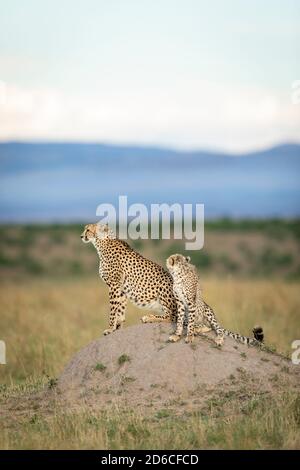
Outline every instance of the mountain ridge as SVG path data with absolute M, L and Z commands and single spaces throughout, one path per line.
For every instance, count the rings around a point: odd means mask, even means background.
M 0 221 L 37 220 L 94 219 L 96 208 L 102 201 L 116 204 L 118 195 L 128 195 L 129 202 L 140 202 L 148 205 L 152 203 L 204 203 L 207 217 L 298 217 L 300 213 L 300 144 L 289 143 L 241 155 L 198 150 L 186 151 L 156 147 L 122 146 L 91 143 L 34 143 L 9 142 L 0 144 Z

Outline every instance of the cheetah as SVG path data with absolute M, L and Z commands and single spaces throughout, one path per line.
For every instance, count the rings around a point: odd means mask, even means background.
M 175 333 L 168 338 L 172 342 L 176 342 L 181 338 L 184 325 L 185 311 L 188 310 L 186 343 L 192 342 L 195 334 L 204 333 L 213 329 L 217 335 L 215 339 L 216 345 L 221 346 L 224 342 L 224 336 L 230 336 L 236 340 L 248 345 L 258 345 L 262 343 L 264 335 L 261 327 L 255 327 L 253 330 L 254 338 L 246 337 L 223 328 L 219 324 L 213 310 L 202 298 L 202 294 L 199 280 L 195 266 L 190 263 L 190 258 L 179 254 L 174 254 L 169 257 L 166 262 L 167 267 L 173 279 L 173 290 L 177 305 L 177 324 Z
M 92 243 L 96 249 L 99 257 L 99 277 L 108 285 L 110 306 L 109 323 L 109 328 L 104 331 L 104 335 L 109 334 L 120 328 L 125 320 L 127 299 L 140 308 L 156 309 L 160 314 L 145 315 L 141 318 L 144 323 L 161 322 L 175 322 L 177 313 L 176 301 L 173 292 L 173 283 L 172 276 L 164 268 L 152 261 L 147 259 L 130 247 L 128 243 L 117 238 L 109 226 L 100 223 L 86 225 L 80 239 L 85 243 Z

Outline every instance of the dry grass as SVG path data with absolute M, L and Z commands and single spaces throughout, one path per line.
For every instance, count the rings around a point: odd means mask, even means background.
M 75 412 L 64 412 L 55 408 L 45 414 L 39 407 L 27 409 L 25 396 L 30 392 L 39 390 L 45 383 L 51 384 L 74 353 L 89 342 L 99 336 L 107 325 L 108 303 L 108 291 L 98 279 L 85 277 L 81 279 L 58 280 L 43 278 L 36 278 L 15 282 L 7 280 L 0 287 L 1 304 L 0 327 L 0 339 L 5 340 L 7 347 L 7 366 L 0 365 L 1 388 L 0 397 L 0 448 L 8 449 L 17 448 L 105 448 L 116 449 L 139 448 L 169 449 L 184 448 L 299 448 L 300 398 L 294 393 L 279 395 L 273 403 L 261 397 L 252 397 L 244 403 L 233 396 L 221 404 L 192 414 L 185 412 L 179 416 L 165 412 L 147 417 L 136 411 L 128 410 L 103 411 L 99 413 L 83 410 Z M 272 344 L 280 351 L 291 354 L 291 342 L 300 336 L 299 313 L 300 309 L 299 284 L 274 280 L 246 280 L 209 278 L 204 281 L 204 296 L 216 310 L 222 323 L 229 328 L 248 335 L 255 322 L 264 325 L 267 341 Z M 129 304 L 127 319 L 127 325 L 137 322 L 143 313 Z M 16 405 L 8 412 L 3 403 L 13 398 Z
M 3 284 L 0 289 L 0 293 L 2 300 L 2 310 L 0 320 L 1 337 L 6 342 L 7 354 L 7 365 L 0 369 L 2 382 L 13 384 L 30 376 L 38 377 L 43 374 L 51 376 L 57 375 L 73 353 L 92 340 L 101 335 L 107 323 L 109 306 L 107 289 L 97 280 L 90 280 L 86 279 L 71 281 L 39 280 L 35 279 L 16 284 L 11 282 Z M 136 313 L 129 305 L 127 320 L 128 325 L 138 320 Z
M 0 366 L 1 383 L 14 384 L 30 376 L 38 377 L 44 374 L 54 377 L 60 372 L 73 353 L 100 335 L 107 326 L 108 310 L 108 295 L 107 290 L 99 279 L 83 279 L 60 281 L 42 279 L 29 280 L 21 283 L 3 282 L 0 288 L 1 306 L 0 327 L 1 339 L 6 342 L 7 352 L 7 366 Z M 262 324 L 265 330 L 267 342 L 275 346 L 277 350 L 290 354 L 292 341 L 300 337 L 299 313 L 300 309 L 299 287 L 298 283 L 287 283 L 276 280 L 270 281 L 228 279 L 224 280 L 209 279 L 204 282 L 204 296 L 215 309 L 223 325 L 241 333 L 250 334 L 253 324 Z M 138 321 L 143 313 L 129 304 L 126 324 L 130 325 Z
M 99 412 L 83 409 L 72 412 L 67 412 L 53 408 L 51 414 L 42 413 L 37 409 L 31 413 L 14 413 L 0 426 L 0 448 L 5 449 L 147 449 L 299 449 L 300 445 L 300 396 L 295 393 L 280 394 L 274 399 L 253 397 L 247 401 L 239 402 L 233 395 L 221 408 L 216 404 L 204 413 L 202 411 L 184 414 L 179 416 L 166 410 L 162 410 L 153 415 L 142 415 L 139 411 L 119 409 L 117 408 Z

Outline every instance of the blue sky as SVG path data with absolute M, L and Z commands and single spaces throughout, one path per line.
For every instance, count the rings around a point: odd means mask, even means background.
M 200 0 L 120 1 L 18 0 L 0 1 L 0 140 L 87 140 L 113 142 L 148 143 L 175 147 L 224 149 L 239 152 L 275 144 L 284 141 L 300 141 L 300 104 L 292 104 L 292 84 L 300 78 L 300 1 L 292 1 Z

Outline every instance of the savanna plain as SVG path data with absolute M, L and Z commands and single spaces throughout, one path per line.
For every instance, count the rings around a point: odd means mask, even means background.
M 6 342 L 6 365 L 0 365 L 0 449 L 7 449 L 152 449 L 277 449 L 300 449 L 300 391 L 283 388 L 286 371 L 279 369 L 277 376 L 273 378 L 275 391 L 272 395 L 234 394 L 219 393 L 212 396 L 207 395 L 205 405 L 191 411 L 185 408 L 184 403 L 172 407 L 145 413 L 140 410 L 120 406 L 94 410 L 78 409 L 74 410 L 47 405 L 38 400 L 44 389 L 55 389 L 57 378 L 74 353 L 101 335 L 107 326 L 108 314 L 108 291 L 98 277 L 98 259 L 94 247 L 81 243 L 80 236 L 83 226 L 77 225 L 0 226 L 0 295 L 1 301 L 0 324 L 0 339 Z M 290 358 L 292 353 L 292 342 L 300 337 L 300 301 L 299 290 L 300 268 L 300 221 L 240 221 L 220 220 L 206 224 L 204 249 L 198 252 L 188 252 L 200 272 L 205 300 L 215 309 L 222 325 L 248 336 L 256 323 L 263 326 L 268 347 L 278 353 Z M 184 243 L 177 240 L 138 240 L 130 243 L 144 255 L 162 264 L 171 253 L 184 253 Z M 126 322 L 126 327 L 139 322 L 143 313 L 129 303 Z

